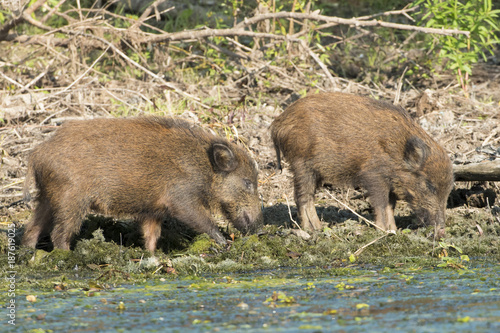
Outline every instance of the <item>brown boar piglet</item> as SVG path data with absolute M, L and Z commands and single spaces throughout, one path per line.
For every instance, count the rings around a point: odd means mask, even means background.
M 302 98 L 291 105 L 275 119 L 271 126 L 271 134 L 275 147 L 280 168 L 280 151 L 289 163 L 294 179 L 295 200 L 298 208 L 298 214 L 303 228 L 313 230 L 320 228 L 321 224 L 314 206 L 314 195 L 317 187 L 326 184 L 337 186 L 358 186 L 367 190 L 375 215 L 377 225 L 385 230 L 396 230 L 393 209 L 398 198 L 408 202 L 422 223 L 434 225 L 439 228 L 444 227 L 447 198 L 453 186 L 452 164 L 444 149 L 438 144 L 418 125 L 414 122 L 406 111 L 389 103 L 378 101 L 370 98 L 342 93 L 321 93 Z
M 238 229 L 244 232 L 254 231 L 262 221 L 261 203 L 257 190 L 257 167 L 254 161 L 244 149 L 220 137 L 210 134 L 193 124 L 176 118 L 140 117 L 125 119 L 101 119 L 74 121 L 63 124 L 50 138 L 33 149 L 29 158 L 25 193 L 28 198 L 30 181 L 34 179 L 38 192 L 36 198 L 37 203 L 32 219 L 27 226 L 22 241 L 24 246 L 35 247 L 41 234 L 50 233 L 54 248 L 69 249 L 71 239 L 80 229 L 82 221 L 90 211 L 115 216 L 132 216 L 141 224 L 145 248 L 153 252 L 160 236 L 162 221 L 168 216 L 175 218 L 200 233 L 206 233 L 220 244 L 226 244 L 225 239 L 211 217 L 212 211 L 219 211 Z

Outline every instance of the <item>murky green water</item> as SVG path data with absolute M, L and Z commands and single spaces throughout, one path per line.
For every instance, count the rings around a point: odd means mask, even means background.
M 358 270 L 346 269 L 347 275 L 343 275 L 342 269 L 320 272 L 316 269 L 302 269 L 298 271 L 284 269 L 248 274 L 234 274 L 230 276 L 207 276 L 196 278 L 178 278 L 149 281 L 147 285 L 124 285 L 107 289 L 32 292 L 37 298 L 36 302 L 29 302 L 19 294 L 16 323 L 16 331 L 39 329 L 66 332 L 138 332 L 142 331 L 193 332 L 217 331 L 222 332 L 242 331 L 251 332 L 270 331 L 329 332 L 333 331 L 356 332 L 500 332 L 500 264 L 477 267 L 461 274 L 457 270 L 443 269 L 422 270 L 378 268 Z

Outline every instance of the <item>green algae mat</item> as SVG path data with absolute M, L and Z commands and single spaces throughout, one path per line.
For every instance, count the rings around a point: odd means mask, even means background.
M 102 285 L 89 281 L 87 287 L 63 289 L 61 282 L 54 281 L 55 289 L 50 291 L 33 291 L 28 295 L 19 295 L 17 304 L 16 327 L 17 331 L 40 332 L 137 332 L 145 331 L 180 332 L 187 330 L 191 332 L 230 332 L 234 331 L 261 332 L 265 331 L 308 332 L 380 332 L 385 331 L 424 332 L 500 332 L 500 265 L 487 264 L 461 271 L 448 268 L 424 269 L 408 269 L 381 267 L 352 267 L 329 269 L 308 268 L 294 269 L 289 268 L 227 275 L 206 275 L 184 278 L 155 278 L 141 284 Z

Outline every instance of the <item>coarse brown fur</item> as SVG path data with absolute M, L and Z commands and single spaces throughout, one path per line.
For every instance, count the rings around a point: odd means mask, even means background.
M 99 119 L 67 122 L 53 136 L 35 148 L 30 154 L 28 172 L 25 184 L 25 196 L 29 197 L 30 180 L 34 179 L 38 191 L 33 219 L 27 226 L 22 241 L 23 245 L 35 247 L 41 234 L 50 233 L 52 242 L 55 248 L 69 249 L 71 239 L 80 229 L 82 220 L 92 211 L 114 216 L 127 215 L 135 217 L 141 224 L 146 249 L 154 252 L 161 230 L 161 224 L 166 216 L 172 216 L 198 232 L 205 232 L 221 244 L 226 241 L 211 218 L 211 211 L 219 210 L 242 232 L 253 231 L 262 220 L 261 204 L 257 190 L 257 165 L 246 151 L 224 139 L 208 133 L 194 124 L 176 118 L 142 117 L 126 119 Z
M 290 105 L 271 125 L 271 133 L 280 166 L 280 150 L 289 163 L 294 177 L 295 198 L 302 227 L 306 229 L 318 229 L 321 225 L 314 207 L 314 195 L 317 188 L 325 183 L 337 186 L 359 186 L 367 189 L 376 217 L 376 224 L 386 230 L 396 230 L 393 210 L 397 199 L 403 199 L 409 203 L 423 223 L 444 227 L 446 201 L 453 185 L 453 177 L 451 161 L 442 147 L 438 144 L 419 126 L 414 122 L 406 111 L 391 104 L 364 97 L 341 93 L 324 93 L 307 96 Z

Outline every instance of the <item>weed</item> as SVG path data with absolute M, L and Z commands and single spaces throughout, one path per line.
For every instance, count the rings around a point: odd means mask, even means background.
M 467 95 L 467 87 L 469 83 L 469 77 L 472 73 L 472 65 L 478 61 L 480 56 L 486 61 L 486 53 L 493 53 L 494 45 L 500 41 L 498 34 L 500 27 L 498 23 L 498 15 L 500 11 L 492 9 L 492 0 L 473 0 L 460 2 L 456 0 L 449 1 L 433 0 L 417 0 L 414 5 L 421 5 L 421 10 L 414 15 L 420 17 L 419 24 L 434 28 L 449 28 L 470 31 L 470 39 L 463 35 L 455 36 L 432 36 L 427 39 L 427 48 L 436 53 L 441 63 L 445 61 L 445 68 L 453 70 L 456 74 L 458 81 L 461 85 L 463 90 Z

